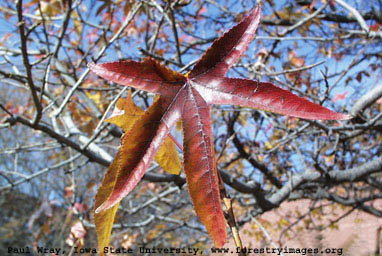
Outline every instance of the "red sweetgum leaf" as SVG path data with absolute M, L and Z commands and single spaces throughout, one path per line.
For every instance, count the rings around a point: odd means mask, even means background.
M 113 207 L 134 188 L 150 165 L 156 152 L 178 120 L 181 118 L 184 136 L 184 166 L 189 191 L 196 212 L 217 246 L 222 247 L 227 240 L 226 224 L 223 214 L 220 199 L 217 173 L 214 152 L 209 105 L 214 104 L 231 104 L 255 108 L 287 115 L 309 119 L 344 120 L 352 116 L 337 113 L 295 95 L 288 91 L 277 87 L 270 83 L 261 83 L 249 80 L 224 77 L 230 67 L 236 63 L 238 59 L 245 51 L 252 39 L 260 20 L 260 9 L 258 5 L 253 11 L 237 25 L 214 42 L 202 57 L 189 74 L 185 76 L 170 70 L 151 59 L 146 59 L 142 62 L 130 61 L 121 61 L 102 64 L 89 64 L 91 70 L 106 79 L 114 82 L 161 95 L 159 99 L 136 121 L 131 129 L 121 139 L 122 144 L 117 155 L 118 175 L 111 193 L 97 209 L 96 213 Z

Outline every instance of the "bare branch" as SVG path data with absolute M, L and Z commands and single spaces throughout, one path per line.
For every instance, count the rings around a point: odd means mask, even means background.
M 22 53 L 23 61 L 26 71 L 28 83 L 36 109 L 36 113 L 33 124 L 37 124 L 41 118 L 42 114 L 42 106 L 38 96 L 37 93 L 33 80 L 32 75 L 32 68 L 29 62 L 28 52 L 27 47 L 27 38 L 25 34 L 25 22 L 23 19 L 23 15 L 22 6 L 23 2 L 22 0 L 18 0 L 16 3 L 19 30 L 21 45 L 21 49 Z
M 358 113 L 371 105 L 380 98 L 382 97 L 382 83 L 375 86 L 375 87 L 365 94 L 354 104 L 350 112 L 353 116 L 359 115 L 358 114 Z
M 123 25 L 120 28 L 116 33 L 107 43 L 100 51 L 96 57 L 94 58 L 94 62 L 96 62 L 101 58 L 108 47 L 116 40 L 120 37 L 122 33 L 134 18 L 136 16 L 135 15 L 142 5 L 142 3 L 141 2 L 137 2 L 133 7 L 124 21 Z M 86 69 L 76 83 L 71 89 L 66 96 L 59 108 L 55 111 L 54 115 L 57 116 L 62 112 L 66 105 L 69 101 L 71 97 L 77 89 L 83 82 L 91 69 L 87 68 Z

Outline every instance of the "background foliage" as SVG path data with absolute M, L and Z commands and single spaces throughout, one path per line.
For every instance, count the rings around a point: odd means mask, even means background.
M 55 247 L 96 246 L 92 212 L 94 194 L 118 147 L 121 130 L 112 124 L 104 123 L 118 97 L 128 95 L 125 87 L 104 81 L 88 71 L 87 62 L 102 62 L 120 59 L 141 59 L 150 56 L 181 72 L 187 72 L 205 49 L 224 31 L 233 25 L 255 6 L 255 1 L 188 1 L 52 0 L 6 1 L 0 3 L 0 200 L 1 210 L 0 247 L 41 245 Z M 297 0 L 283 1 L 262 1 L 262 18 L 256 38 L 240 61 L 230 72 L 229 76 L 269 81 L 334 110 L 353 114 L 355 118 L 349 121 L 318 122 L 280 116 L 261 111 L 229 106 L 213 107 L 212 112 L 215 145 L 218 167 L 234 201 L 237 218 L 241 226 L 266 212 L 276 209 L 285 200 L 311 199 L 310 211 L 301 215 L 298 223 L 292 223 L 284 216 L 274 225 L 286 230 L 292 226 L 315 229 L 313 220 L 319 216 L 315 210 L 324 208 L 334 214 L 340 214 L 333 222 L 321 228 L 333 228 L 338 220 L 356 209 L 382 218 L 382 208 L 375 203 L 382 198 L 382 132 L 382 64 L 382 4 L 381 0 L 363 1 L 324 0 L 306 1 Z M 178 176 L 164 173 L 155 163 L 139 185 L 120 205 L 113 233 L 113 246 L 198 246 L 206 249 L 210 242 L 205 230 L 196 217 L 186 190 L 184 174 Z M 145 109 L 152 103 L 153 95 L 134 90 L 133 102 Z M 176 130 L 173 135 L 181 142 L 181 134 Z

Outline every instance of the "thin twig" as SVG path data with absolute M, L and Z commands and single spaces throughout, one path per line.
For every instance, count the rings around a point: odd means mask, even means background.
M 320 65 L 326 62 L 325 60 L 312 64 L 308 65 L 298 68 L 292 69 L 290 69 L 278 72 L 265 72 L 251 71 L 254 73 L 263 76 L 276 76 L 284 74 L 293 73 L 302 71 L 310 69 Z
M 25 34 L 25 21 L 23 20 L 22 5 L 22 0 L 18 0 L 16 4 L 18 20 L 18 24 L 21 44 L 21 50 L 23 59 L 23 63 L 25 67 L 27 76 L 28 85 L 30 89 L 34 104 L 36 108 L 36 114 L 33 122 L 34 124 L 38 123 L 42 116 L 42 106 L 40 101 L 33 81 L 32 74 L 31 66 L 29 61 L 27 47 L 27 38 Z
M 170 9 L 170 19 L 173 32 L 175 41 L 176 50 L 177 54 L 176 56 L 177 62 L 181 65 L 182 65 L 182 61 L 181 56 L 180 46 L 177 29 L 175 20 L 174 13 L 173 4 Z M 174 4 L 175 4 L 179 1 L 175 1 Z
M 129 14 L 126 18 L 123 24 L 118 31 L 107 43 L 100 51 L 99 53 L 94 60 L 94 62 L 98 61 L 103 55 L 107 48 L 116 40 L 120 37 L 122 33 L 125 29 L 128 26 L 135 16 L 135 15 L 142 5 L 142 4 L 143 3 L 139 2 L 134 5 Z M 82 83 L 85 79 L 90 70 L 88 66 L 76 83 L 71 89 L 58 109 L 54 111 L 54 115 L 57 117 L 62 112 L 66 105 L 69 101 L 71 97 L 77 89 Z
M 362 16 L 356 9 L 349 5 L 345 2 L 341 0 L 335 0 L 336 2 L 350 12 L 351 12 L 354 17 L 357 21 L 361 27 L 365 32 L 369 32 L 369 28 L 366 22 Z
M 276 245 L 267 231 L 261 223 L 257 221 L 258 220 L 254 217 L 252 217 L 252 221 L 255 222 L 256 225 L 259 226 L 259 227 L 263 233 L 269 241 L 270 243 L 273 247 L 274 248 L 278 248 L 278 246 Z M 280 255 L 283 256 L 282 252 L 280 252 Z
M 243 247 L 238 228 L 235 218 L 232 206 L 232 200 L 225 190 L 225 186 L 223 180 L 219 171 L 218 172 L 218 176 L 220 195 L 221 199 L 223 202 L 225 206 L 224 215 L 229 226 L 231 230 L 232 234 L 236 247 L 240 249 L 240 253 L 237 254 L 243 256 L 247 255 L 243 252 Z
M 150 54 L 151 52 L 152 54 L 155 47 L 157 39 L 159 35 L 160 29 L 162 27 L 164 20 L 164 16 L 163 14 L 157 26 L 157 28 L 153 36 L 152 35 L 152 40 L 150 39 L 151 42 L 149 50 Z
M 4 106 L 2 106 L 4 105 L 0 103 L 0 108 L 4 111 L 9 115 L 12 117 L 14 115 Z
M 302 26 L 320 14 L 327 6 L 327 4 L 324 5 L 315 11 L 315 12 L 301 20 L 295 24 L 289 27 L 280 34 L 280 36 L 284 36 L 290 32 L 296 29 L 297 28 Z
M 0 186 L 0 191 L 12 188 L 13 187 L 23 183 L 31 180 L 35 178 L 45 174 L 53 170 L 58 168 L 62 168 L 64 165 L 69 164 L 77 159 L 83 155 L 80 152 L 72 157 L 59 163 L 43 169 L 37 172 L 36 172 L 29 176 L 24 178 L 21 180 L 17 181 L 5 186 L 1 187 Z

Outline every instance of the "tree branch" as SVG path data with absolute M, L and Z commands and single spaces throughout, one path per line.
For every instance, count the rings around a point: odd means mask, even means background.
M 36 109 L 36 113 L 33 124 L 37 124 L 38 123 L 42 116 L 42 106 L 36 91 L 32 76 L 32 68 L 29 62 L 27 46 L 27 38 L 25 34 L 25 21 L 23 20 L 22 5 L 23 4 L 22 0 L 18 0 L 16 3 L 17 13 L 18 18 L 19 36 L 20 34 L 21 47 L 23 62 L 24 66 L 26 70 L 28 85 L 30 89 L 34 104 L 35 104 Z

